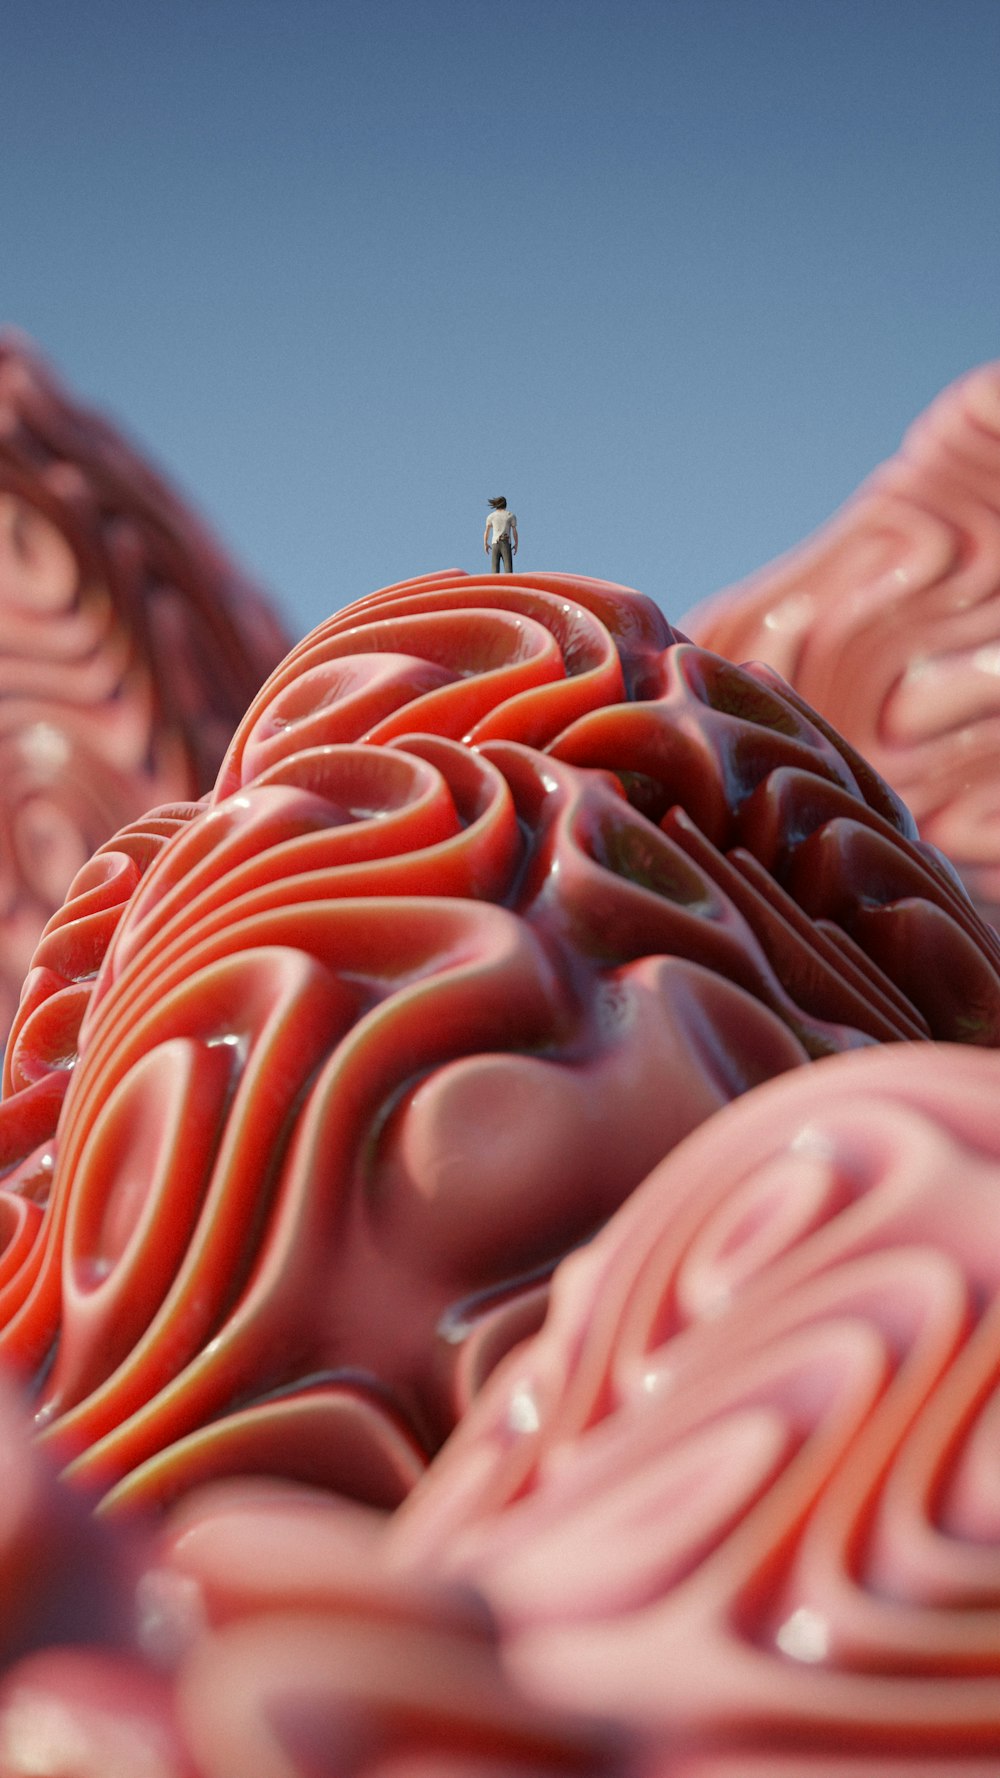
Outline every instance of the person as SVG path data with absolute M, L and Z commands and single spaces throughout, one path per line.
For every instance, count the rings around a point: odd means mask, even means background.
M 501 573 L 501 562 L 505 563 L 508 574 L 513 572 L 512 557 L 517 552 L 518 539 L 516 515 L 507 508 L 506 496 L 490 497 L 489 504 L 492 510 L 488 516 L 484 533 L 484 550 L 488 554 L 492 553 L 492 573 Z

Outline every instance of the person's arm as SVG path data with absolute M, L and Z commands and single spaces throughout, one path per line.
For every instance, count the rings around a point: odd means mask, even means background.
M 484 531 L 484 552 L 489 554 L 489 537 L 491 525 L 491 521 L 488 518 Z
M 518 538 L 516 518 L 512 514 L 511 523 L 512 554 L 516 554 L 518 547 Z

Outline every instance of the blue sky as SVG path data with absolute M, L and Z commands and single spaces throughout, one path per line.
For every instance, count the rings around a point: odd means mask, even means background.
M 944 383 L 1000 351 L 1000 5 L 997 0 L 549 0 L 405 4 L 400 0 L 6 0 L 0 61 L 0 318 L 29 332 L 75 388 L 122 423 L 197 503 L 235 553 L 276 595 L 296 635 L 348 600 L 396 579 L 442 567 L 480 568 L 487 495 L 506 492 L 520 519 L 522 567 L 578 570 L 640 586 L 672 616 L 796 542 L 845 498 Z

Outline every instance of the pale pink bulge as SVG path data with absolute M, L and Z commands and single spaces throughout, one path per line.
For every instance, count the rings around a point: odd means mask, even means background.
M 994 918 L 1000 898 L 1000 363 L 975 371 L 946 390 L 908 431 L 898 454 L 876 470 L 841 510 L 811 538 L 741 584 L 716 595 L 680 621 L 682 630 L 734 660 L 760 659 L 771 663 L 851 740 L 907 801 L 925 835 L 952 857 L 984 912 Z
M 239 578 L 195 519 L 146 466 L 136 450 L 99 416 L 78 408 L 19 336 L 0 336 L 0 1032 L 7 1032 L 39 932 L 96 846 L 136 813 L 168 799 L 203 791 L 247 697 L 280 651 L 281 638 L 258 594 Z
M 946 1048 L 914 1053 L 895 1048 L 828 1061 L 756 1091 L 712 1119 L 657 1169 L 584 1254 L 563 1263 L 545 1329 L 497 1372 L 389 1534 L 397 1560 L 477 1581 L 499 1612 L 514 1670 L 532 1695 L 624 1715 L 665 1747 L 757 1750 L 761 1773 L 784 1770 L 762 1757 L 795 1735 L 805 1763 L 836 1745 L 870 1757 L 883 1740 L 915 1775 L 917 1753 L 982 1755 L 1000 1745 L 996 1434 L 1000 1397 L 1000 1160 L 994 1058 Z

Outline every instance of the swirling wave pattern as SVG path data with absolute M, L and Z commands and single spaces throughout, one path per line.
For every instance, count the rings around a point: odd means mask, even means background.
M 388 1771 L 432 1771 L 444 1778 L 635 1778 L 626 1734 L 580 1713 L 555 1710 L 520 1694 L 504 1674 L 495 1631 L 484 1603 L 466 1587 L 392 1573 L 384 1561 L 379 1515 L 288 1487 L 263 1492 L 238 1484 L 191 1497 L 162 1533 L 103 1525 L 90 1515 L 87 1503 L 58 1484 L 28 1431 L 27 1418 L 6 1384 L 0 1390 L 0 1574 L 4 1603 L 0 1640 L 0 1766 L 5 1778 L 246 1778 L 308 1778 L 334 1769 L 341 1778 L 380 1778 Z M 256 1558 L 246 1564 L 248 1536 Z
M 535 1695 L 624 1717 L 676 1752 L 683 1773 L 812 1773 L 814 1757 L 839 1753 L 829 1770 L 955 1774 L 1000 1750 L 1000 1548 L 996 1456 L 1000 1369 L 1000 1172 L 995 1059 L 950 1047 L 912 1052 L 897 1047 L 832 1060 L 759 1089 L 715 1117 L 667 1158 L 590 1246 L 558 1270 L 546 1327 L 496 1373 L 390 1531 L 399 1559 L 481 1586 L 501 1618 L 511 1669 Z
M 5 334 L 0 343 L 0 1029 L 7 1032 L 20 983 L 43 925 L 97 845 L 147 806 L 207 790 L 244 705 L 283 651 L 284 639 L 275 617 L 174 494 L 152 474 L 133 448 L 102 419 L 73 404 L 25 342 Z
M 361 1778 L 411 1767 L 451 1778 L 521 1778 L 563 1773 L 575 1778 L 638 1778 L 628 1734 L 586 1712 L 554 1710 L 519 1691 L 506 1676 L 494 1625 L 482 1601 L 468 1588 L 391 1571 L 378 1517 L 311 1493 L 235 1484 L 196 1495 L 173 1518 L 139 1584 L 139 1599 L 161 1628 L 179 1627 L 182 1652 L 175 1683 L 178 1719 L 203 1778 L 309 1778 L 316 1769 L 355 1773 Z M 245 1560 L 248 1546 L 256 1551 L 251 1573 Z
M 767 660 L 850 739 L 908 802 L 924 835 L 953 858 L 980 909 L 995 922 L 1000 916 L 1000 371 L 996 364 L 981 368 L 947 389 L 909 431 L 897 456 L 881 466 L 835 517 L 812 538 L 750 579 L 709 600 L 681 621 L 696 640 L 734 660 Z
M 661 1157 L 714 1110 L 756 1083 L 831 1051 L 934 1036 L 995 1045 L 1000 1037 L 1000 947 L 893 796 L 854 753 L 775 680 L 677 642 L 654 607 L 635 593 L 563 576 L 479 582 L 452 575 L 385 590 L 329 621 L 275 673 L 240 726 L 213 794 L 142 822 L 95 857 L 43 937 L 6 1058 L 8 1096 L 0 1106 L 1 1206 L 9 1231 L 0 1259 L 0 1351 L 34 1381 L 41 1436 L 73 1476 L 120 1508 L 168 1499 L 214 1474 L 274 1470 L 390 1505 L 405 1495 L 501 1355 L 541 1320 L 554 1264 L 598 1229 Z

